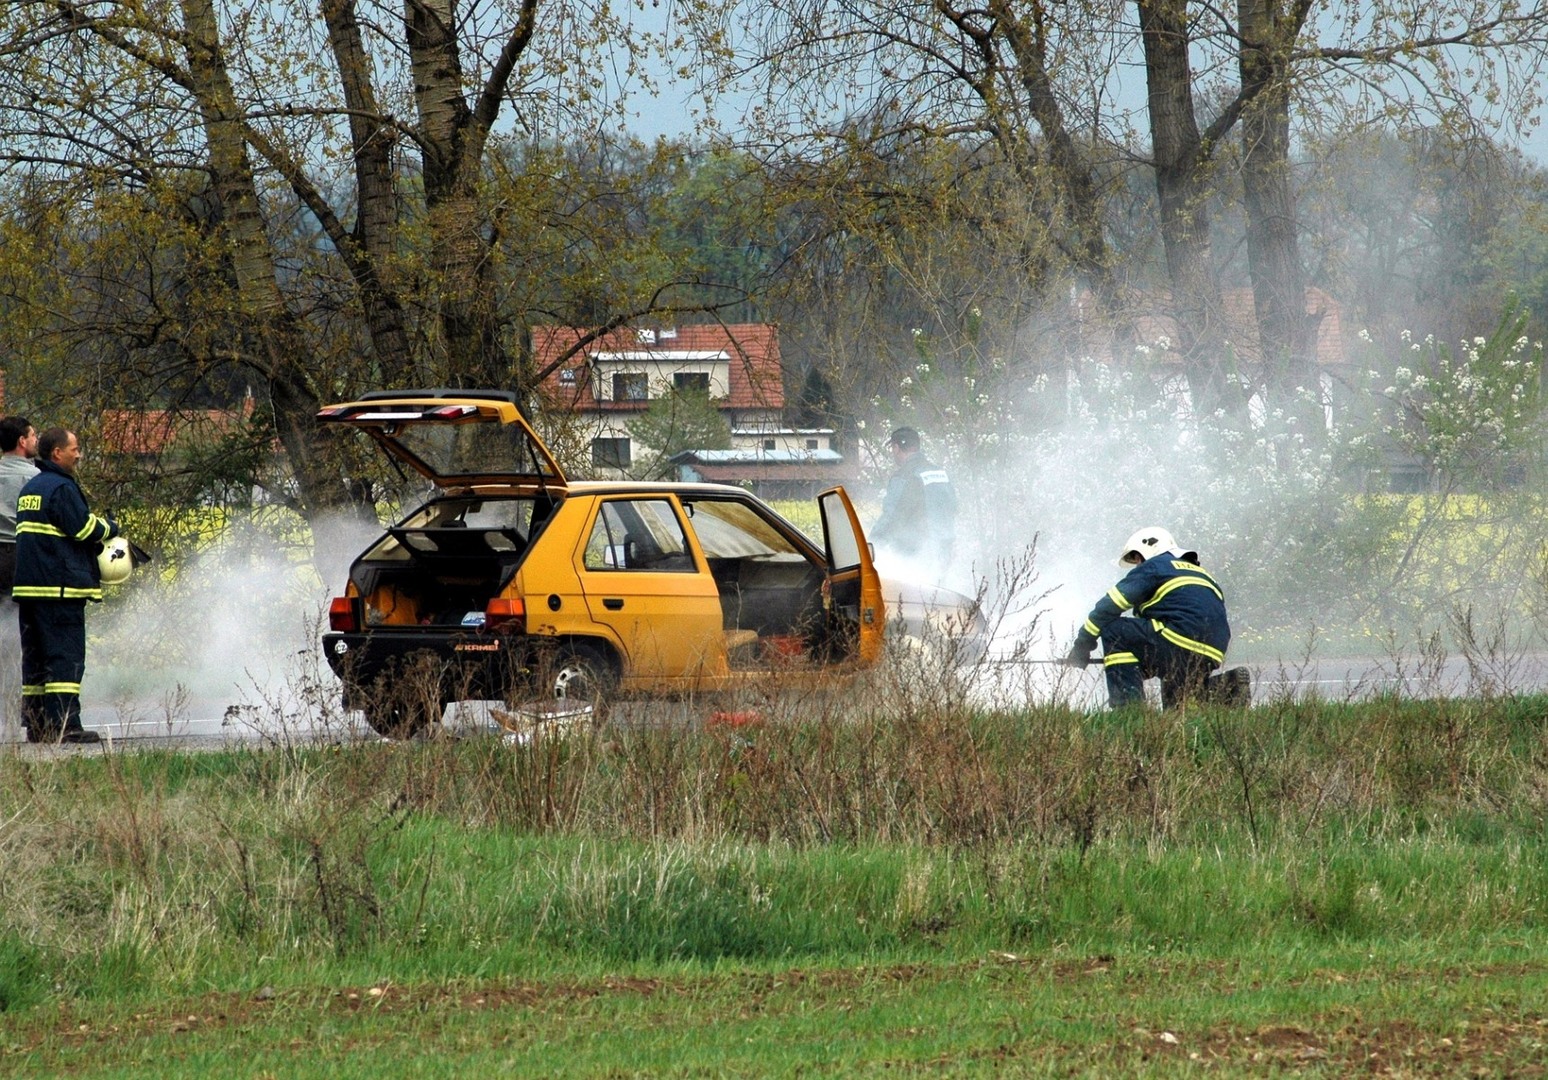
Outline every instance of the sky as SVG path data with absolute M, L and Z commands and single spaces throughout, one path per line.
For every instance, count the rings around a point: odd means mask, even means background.
M 643 138 L 693 136 L 699 131 L 695 113 L 699 107 L 695 101 L 692 86 L 673 76 L 670 63 L 663 60 L 651 66 L 651 75 L 659 82 L 660 92 L 653 98 L 635 100 L 631 129 Z M 1493 137 L 1501 144 L 1518 148 L 1529 158 L 1541 164 L 1548 164 L 1548 109 L 1540 105 L 1532 116 L 1536 122 L 1520 127 L 1513 125 L 1495 125 Z M 1132 112 L 1137 127 L 1143 130 L 1145 98 L 1142 75 L 1138 63 L 1129 63 L 1130 76 L 1121 79 L 1117 97 L 1119 106 Z M 735 130 L 751 100 L 750 93 L 725 95 L 713 113 L 714 118 L 728 129 Z M 642 31 L 660 33 L 668 29 L 672 5 L 668 2 L 654 4 L 634 16 Z M 1547 79 L 1539 78 L 1535 84 L 1539 94 L 1548 93 Z

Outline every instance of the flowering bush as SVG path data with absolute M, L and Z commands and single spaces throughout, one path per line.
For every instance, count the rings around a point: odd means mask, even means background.
M 1429 336 L 1416 343 L 1405 331 L 1404 342 L 1412 362 L 1398 365 L 1384 395 L 1399 407 L 1399 419 L 1384 429 L 1400 447 L 1429 464 L 1443 479 L 1443 484 L 1498 482 L 1501 470 L 1542 445 L 1542 343 L 1531 344 L 1523 333 L 1527 314 L 1512 301 L 1493 334 L 1462 342 L 1456 352 Z

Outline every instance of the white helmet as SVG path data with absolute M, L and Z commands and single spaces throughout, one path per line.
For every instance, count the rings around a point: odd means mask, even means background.
M 1184 549 L 1180 548 L 1169 531 L 1160 527 L 1147 527 L 1136 532 L 1125 542 L 1120 552 L 1119 561 L 1120 565 L 1130 565 L 1133 561 L 1131 557 L 1137 554 L 1141 562 L 1163 553 L 1169 553 L 1175 556 L 1185 555 Z
M 97 557 L 100 580 L 103 584 L 114 585 L 121 583 L 128 578 L 133 567 L 133 560 L 129 543 L 124 537 L 120 536 L 109 540 L 103 544 L 102 549 Z

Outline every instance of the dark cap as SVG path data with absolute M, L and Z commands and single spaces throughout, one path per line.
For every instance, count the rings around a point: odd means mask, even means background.
M 919 434 L 913 427 L 900 427 L 893 430 L 889 438 L 890 445 L 906 451 L 911 451 L 919 449 Z

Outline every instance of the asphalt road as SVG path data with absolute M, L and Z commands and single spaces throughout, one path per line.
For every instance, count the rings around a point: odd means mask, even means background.
M 82 721 L 104 737 L 103 749 L 168 747 L 206 749 L 238 744 L 383 741 L 356 715 L 318 723 L 294 708 L 271 709 L 209 696 L 167 702 L 93 703 L 88 684 Z M 1329 659 L 1298 664 L 1245 664 L 1252 671 L 1254 701 L 1263 702 L 1312 694 L 1331 701 L 1355 700 L 1386 692 L 1424 698 L 1548 690 L 1548 654 L 1517 654 L 1475 666 L 1458 657 L 1427 665 L 1418 661 Z M 1099 666 L 1079 671 L 1048 665 L 1005 665 L 996 679 L 983 679 L 977 689 L 987 703 L 1006 704 L 1020 700 L 1062 698 L 1082 707 L 1100 708 L 1106 696 Z M 502 731 L 489 712 L 494 702 L 469 702 L 449 707 L 442 725 L 454 735 Z M 677 703 L 624 705 L 625 716 L 660 722 L 692 720 L 693 708 Z M 0 735 L 0 747 L 31 753 L 45 749 L 27 746 L 12 721 Z M 91 752 L 84 747 L 55 748 L 48 752 Z

